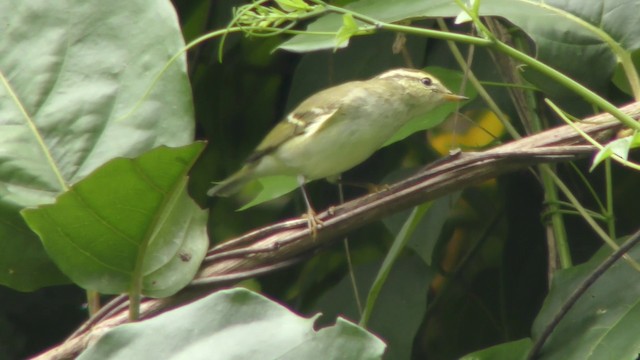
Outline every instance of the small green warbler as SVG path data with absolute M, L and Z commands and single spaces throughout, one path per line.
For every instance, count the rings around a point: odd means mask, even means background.
M 438 79 L 421 70 L 400 68 L 387 71 L 368 80 L 349 82 L 320 91 L 304 101 L 283 120 L 270 131 L 249 157 L 241 169 L 208 191 L 208 196 L 227 196 L 233 194 L 249 181 L 263 176 L 282 175 L 297 175 L 307 207 L 309 223 L 314 233 L 318 222 L 303 187 L 306 182 L 318 179 L 335 177 L 364 161 L 376 151 L 408 121 L 426 113 L 447 101 L 459 101 L 467 98 L 452 93 Z

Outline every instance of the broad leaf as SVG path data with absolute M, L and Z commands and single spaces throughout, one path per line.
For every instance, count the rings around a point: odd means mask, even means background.
M 284 307 L 248 290 L 239 288 L 217 292 L 193 303 L 149 320 L 120 326 L 105 334 L 98 342 L 81 354 L 80 359 L 157 359 L 161 358 L 184 359 L 371 359 L 381 359 L 385 346 L 379 339 L 365 330 L 339 317 L 335 325 L 315 331 L 314 327 L 315 317 L 308 319 L 300 317 Z
M 159 297 L 171 295 L 191 281 L 206 251 L 208 240 L 206 233 L 206 213 L 197 206 L 186 192 L 186 174 L 203 148 L 202 142 L 180 148 L 159 147 L 134 159 L 117 158 L 111 161 L 58 197 L 55 203 L 24 210 L 23 214 L 30 227 L 39 234 L 47 251 L 61 270 L 76 283 L 85 288 L 103 293 L 127 293 L 134 283 L 144 281 L 142 294 Z
M 281 176 L 270 176 L 261 178 L 256 181 L 260 184 L 260 189 L 253 199 L 239 209 L 239 211 L 245 210 L 254 206 L 279 197 L 288 193 L 299 187 L 299 185 L 296 177 L 283 175 Z
M 640 286 L 639 273 L 623 260 L 619 260 L 590 287 L 560 322 L 546 342 L 540 354 L 542 359 L 633 359 L 637 357 L 640 346 Z M 587 263 L 557 272 L 553 280 L 550 292 L 546 299 L 543 307 L 535 321 L 532 331 L 534 341 L 557 313 L 568 297 L 577 287 L 612 251 L 606 245 Z M 629 255 L 637 261 L 640 257 L 640 248 L 636 247 Z
M 38 0 L 0 1 L 0 22 L 3 26 L 0 41 L 0 172 L 0 244 L 0 283 L 23 290 L 27 290 L 68 281 L 51 263 L 35 236 L 26 226 L 18 214 L 21 208 L 52 202 L 56 196 L 109 160 L 118 156 L 134 157 L 158 145 L 180 146 L 191 142 L 193 137 L 192 104 L 184 57 L 179 58 L 155 84 L 154 79 L 172 56 L 184 46 L 175 12 L 168 1 L 119 0 L 102 2 L 75 0 L 44 1 Z M 146 98 L 142 97 L 148 89 L 152 89 Z
M 427 296 L 429 288 L 426 284 L 431 282 L 436 273 L 433 269 L 426 266 L 422 260 L 415 256 L 410 255 L 402 258 L 393 268 L 379 295 L 369 322 L 367 328 L 379 335 L 388 345 L 386 359 L 411 359 L 414 339 L 420 328 L 428 305 Z M 352 319 L 359 319 L 358 311 L 354 298 L 353 289 L 349 275 L 346 275 L 335 287 L 323 294 L 315 308 L 325 314 L 321 320 L 328 318 L 332 319 L 339 315 Z M 357 285 L 361 299 L 366 299 L 367 292 L 379 271 L 382 262 L 378 262 L 354 267 L 354 271 Z
M 532 344 L 530 339 L 526 338 L 519 340 L 513 341 L 493 346 L 464 356 L 459 360 L 494 360 L 498 359 L 511 360 L 525 360 Z

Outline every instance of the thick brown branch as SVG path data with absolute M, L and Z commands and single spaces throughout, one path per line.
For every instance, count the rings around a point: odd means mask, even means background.
M 573 160 L 593 153 L 596 149 L 590 145 L 570 126 L 562 126 L 482 152 L 458 154 L 431 165 L 409 178 L 392 185 L 386 190 L 356 199 L 318 214 L 324 222 L 316 239 L 312 239 L 305 220 L 289 220 L 254 231 L 239 238 L 220 244 L 211 250 L 193 284 L 172 297 L 164 299 L 148 299 L 142 303 L 141 318 L 147 318 L 193 301 L 211 292 L 217 287 L 286 266 L 299 260 L 334 241 L 340 240 L 341 236 L 354 229 L 400 211 L 505 173 L 523 169 L 536 164 Z M 117 307 L 112 302 L 113 309 L 96 319 L 92 319 L 74 334 L 70 340 L 37 357 L 41 359 L 57 359 L 73 357 L 82 351 L 92 340 L 112 327 L 127 322 L 126 306 Z M 578 126 L 585 132 L 598 139 L 607 139 L 619 128 L 619 122 L 607 113 L 583 120 Z M 635 103 L 621 109 L 635 119 L 640 118 L 640 103 Z

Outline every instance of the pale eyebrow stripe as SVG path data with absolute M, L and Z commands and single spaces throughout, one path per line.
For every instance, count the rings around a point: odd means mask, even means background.
M 411 77 L 418 79 L 425 77 L 425 73 L 424 73 L 420 71 L 414 71 L 403 69 L 401 70 L 393 70 L 382 74 L 377 77 L 377 78 L 381 79 L 398 76 Z

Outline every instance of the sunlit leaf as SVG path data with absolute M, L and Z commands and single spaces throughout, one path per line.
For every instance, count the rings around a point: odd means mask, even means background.
M 286 176 L 274 176 L 264 177 L 257 180 L 261 187 L 261 190 L 255 195 L 251 201 L 241 207 L 239 211 L 245 210 L 252 207 L 281 196 L 290 192 L 299 187 L 296 176 Z
M 22 208 L 53 202 L 56 196 L 109 160 L 118 156 L 134 157 L 158 145 L 180 146 L 191 142 L 193 137 L 193 114 L 191 97 L 184 56 L 169 68 L 134 112 L 130 112 L 168 60 L 184 46 L 175 11 L 168 1 L 121 0 L 101 2 L 88 2 L 80 0 L 41 1 L 37 0 L 0 1 L 0 19 L 3 34 L 0 38 L 0 169 L 0 237 L 2 244 L 0 255 L 0 283 L 24 290 L 32 290 L 42 286 L 68 282 L 46 255 L 37 237 L 28 228 L 18 213 Z
M 313 327 L 317 317 L 303 318 L 284 307 L 262 296 L 243 289 L 230 289 L 215 293 L 193 303 L 146 321 L 116 327 L 105 335 L 78 358 L 82 360 L 99 359 L 158 359 L 167 357 L 189 359 L 336 359 L 381 359 L 386 345 L 373 334 L 339 317 L 335 325 L 317 330 Z
M 613 155 L 617 156 L 624 160 L 627 160 L 630 149 L 636 148 L 640 146 L 640 134 L 636 133 L 635 135 L 622 138 L 614 140 L 605 145 L 602 149 L 598 151 L 594 157 L 590 171 L 592 171 L 604 160 L 609 158 Z
M 61 270 L 76 283 L 84 288 L 110 294 L 128 292 L 133 283 L 144 279 L 143 294 L 151 296 L 166 296 L 174 293 L 189 282 L 197 270 L 208 246 L 206 231 L 206 213 L 193 202 L 186 192 L 186 174 L 203 148 L 202 142 L 180 148 L 158 148 L 133 159 L 118 158 L 107 163 L 57 198 L 55 203 L 24 210 L 23 215 L 29 225 L 41 238 L 48 253 Z
M 359 29 L 358 25 L 351 14 L 344 14 L 343 17 L 343 25 L 338 31 L 336 35 L 336 42 L 335 49 L 342 47 L 347 46 L 351 37 L 357 34 Z

